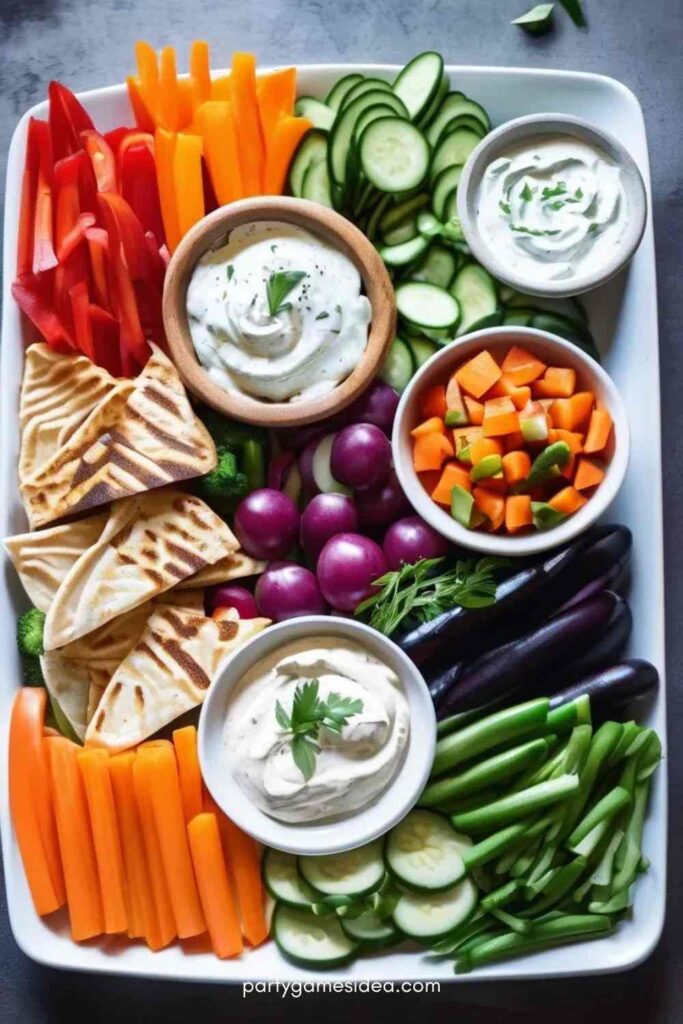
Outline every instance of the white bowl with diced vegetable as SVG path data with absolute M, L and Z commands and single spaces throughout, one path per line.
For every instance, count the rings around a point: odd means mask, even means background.
M 399 481 L 414 510 L 435 529 L 455 544 L 487 554 L 507 556 L 529 556 L 568 542 L 595 523 L 603 514 L 617 495 L 625 476 L 629 460 L 630 438 L 627 414 L 621 397 L 614 383 L 598 362 L 575 345 L 551 333 L 527 327 L 487 327 L 455 340 L 440 349 L 423 364 L 404 390 L 396 413 L 392 438 L 393 461 Z M 594 394 L 598 403 L 609 412 L 613 424 L 602 481 L 579 510 L 549 528 L 511 535 L 503 535 L 482 529 L 470 529 L 433 500 L 414 467 L 412 430 L 420 423 L 420 398 L 430 386 L 445 383 L 458 368 L 483 350 L 500 356 L 514 345 L 526 349 L 550 367 L 563 367 L 573 369 L 580 387 Z

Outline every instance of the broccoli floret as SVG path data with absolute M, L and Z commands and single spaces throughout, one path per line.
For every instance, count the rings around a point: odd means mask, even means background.
M 195 492 L 200 496 L 208 500 L 231 497 L 242 497 L 247 491 L 247 479 L 244 473 L 239 470 L 236 457 L 234 453 L 223 448 L 218 448 L 218 465 L 207 474 L 195 481 Z
M 17 639 L 20 652 L 25 655 L 36 656 L 44 654 L 43 638 L 44 626 L 46 617 L 45 613 L 36 608 L 32 608 L 20 616 L 17 625 Z
M 266 433 L 260 428 L 245 424 L 229 419 L 212 409 L 204 408 L 201 412 L 201 418 L 214 441 L 217 450 L 240 451 L 247 440 L 257 440 L 264 443 Z
M 45 682 L 39 658 L 34 655 L 30 655 L 22 654 L 21 658 L 22 672 L 22 678 L 24 685 L 33 686 L 44 686 Z

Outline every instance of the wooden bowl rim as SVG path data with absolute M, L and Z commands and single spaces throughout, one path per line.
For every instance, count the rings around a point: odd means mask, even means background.
M 265 196 L 241 200 L 218 209 L 197 222 L 182 239 L 169 262 L 164 285 L 162 308 L 164 325 L 170 352 L 184 383 L 193 394 L 226 416 L 262 426 L 282 427 L 303 425 L 332 416 L 358 397 L 378 372 L 395 334 L 396 310 L 393 287 L 383 261 L 370 241 L 356 226 L 336 212 L 314 202 L 281 196 Z M 365 292 L 371 304 L 372 316 L 365 352 L 351 374 L 332 391 L 315 399 L 284 403 L 262 401 L 240 393 L 226 391 L 214 381 L 198 360 L 191 340 L 185 304 L 186 293 L 192 271 L 198 260 L 232 229 L 245 223 L 266 220 L 282 221 L 308 230 L 334 245 L 352 261 L 361 275 Z

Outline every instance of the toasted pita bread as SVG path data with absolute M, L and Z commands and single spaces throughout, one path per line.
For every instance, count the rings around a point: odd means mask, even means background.
M 60 585 L 74 564 L 88 548 L 92 547 L 102 534 L 108 518 L 107 514 L 99 514 L 72 523 L 50 528 L 43 531 L 17 535 L 6 539 L 3 543 L 31 602 L 42 611 L 47 613 Z
M 206 587 L 220 584 L 235 579 L 261 574 L 265 569 L 266 563 L 252 558 L 240 549 L 212 565 L 207 566 L 196 574 L 181 582 L 176 589 L 180 590 L 193 587 Z
M 220 662 L 269 624 L 269 620 L 260 618 L 244 620 L 210 618 L 180 609 L 168 607 L 153 612 L 138 643 L 121 664 L 109 682 L 86 732 L 86 744 L 105 747 L 111 751 L 121 750 L 138 744 L 185 712 L 202 703 Z
M 76 513 L 86 511 L 118 499 L 205 474 L 216 465 L 216 449 L 208 431 L 193 412 L 175 367 L 159 348 L 152 345 L 152 355 L 136 381 L 118 381 L 94 408 L 81 425 L 34 473 L 21 481 L 21 493 L 31 524 L 35 528 Z
M 55 352 L 42 342 L 30 346 L 26 352 L 20 404 L 21 443 L 19 461 L 19 478 L 22 483 L 48 461 L 79 427 L 98 403 L 113 389 L 117 382 L 106 370 L 97 366 L 86 357 Z
M 44 635 L 44 646 L 47 651 L 65 646 L 163 593 L 181 581 L 236 550 L 238 543 L 227 525 L 199 498 L 170 489 L 163 489 L 114 503 L 103 531 L 97 541 L 78 558 L 64 578 L 47 612 Z

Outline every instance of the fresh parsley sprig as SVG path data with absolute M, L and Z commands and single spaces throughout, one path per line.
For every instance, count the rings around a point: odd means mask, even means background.
M 324 727 L 339 734 L 350 718 L 362 711 L 364 703 L 359 699 L 355 699 L 331 692 L 325 700 L 319 698 L 319 679 L 313 679 L 296 687 L 289 716 L 280 702 L 276 701 L 275 712 L 276 719 L 280 728 L 291 735 L 289 742 L 293 760 L 308 782 L 315 772 L 316 756 L 321 752 L 317 741 L 320 728 Z
M 495 574 L 506 562 L 493 556 L 480 559 L 460 559 L 451 567 L 439 573 L 435 570 L 445 562 L 443 558 L 425 559 L 385 574 L 374 582 L 380 591 L 356 607 L 355 614 L 361 616 L 369 612 L 369 624 L 386 635 L 392 635 L 407 617 L 411 616 L 419 622 L 426 622 L 457 605 L 467 608 L 485 607 L 495 602 L 496 584 Z
M 266 291 L 269 313 L 273 317 L 284 311 L 291 309 L 291 303 L 285 301 L 287 297 L 296 286 L 307 276 L 306 272 L 300 271 L 273 271 L 266 284 Z

